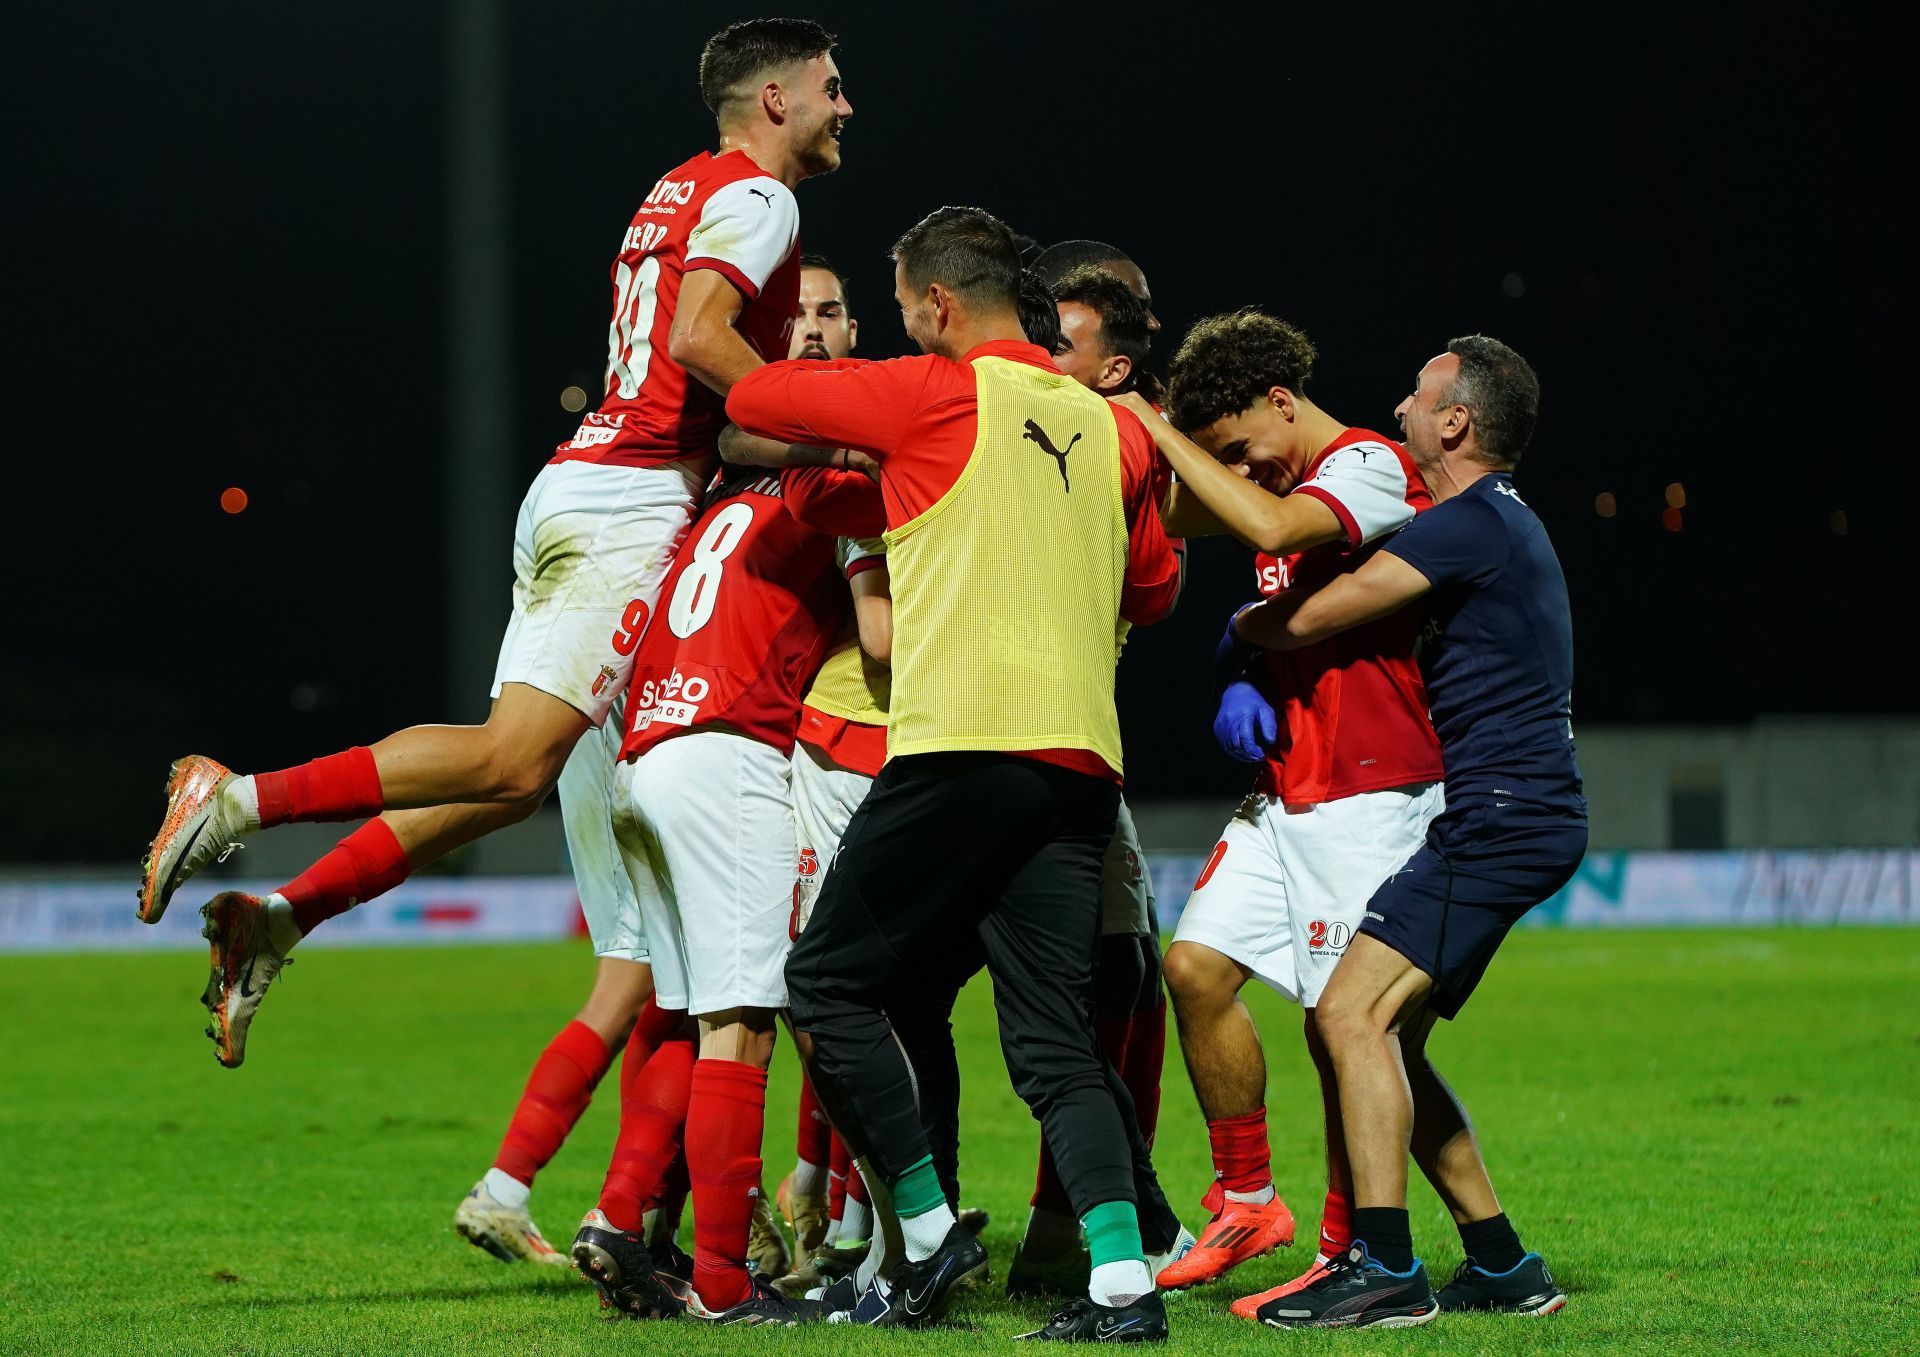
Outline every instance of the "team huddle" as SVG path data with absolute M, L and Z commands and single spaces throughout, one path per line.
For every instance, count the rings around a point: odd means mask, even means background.
M 1163 1292 L 1209 1285 L 1295 1238 L 1270 1170 L 1262 1040 L 1239 992 L 1255 979 L 1297 1004 L 1322 1091 L 1328 1173 L 1316 1260 L 1291 1283 L 1232 1302 L 1233 1313 L 1278 1328 L 1421 1325 L 1447 1309 L 1550 1314 L 1566 1300 L 1498 1203 L 1465 1110 L 1425 1053 L 1433 1021 L 1458 1015 L 1512 924 L 1571 877 L 1586 847 L 1586 811 L 1570 733 L 1571 635 L 1565 583 L 1543 528 L 1512 483 L 1539 404 L 1533 369 L 1499 340 L 1468 335 L 1425 364 L 1399 410 L 1402 440 L 1344 424 L 1306 395 L 1317 352 L 1299 328 L 1252 309 L 1199 321 L 1176 348 L 1163 385 L 1145 366 L 1160 327 L 1141 267 L 1116 247 L 1083 240 L 1041 249 L 980 208 L 939 208 L 894 245 L 895 298 L 918 357 L 862 361 L 846 279 L 801 244 L 797 184 L 839 167 L 848 104 L 827 31 L 807 20 L 734 23 L 706 44 L 699 79 L 720 139 L 652 186 L 615 258 L 604 399 L 532 482 L 515 527 L 513 602 L 484 726 L 420 726 L 288 769 L 243 776 L 202 755 L 176 762 L 140 893 L 140 917 L 155 922 L 182 885 L 247 834 L 293 821 L 367 821 L 273 894 L 220 893 L 202 909 L 213 962 L 204 998 L 220 1063 L 237 1067 L 268 987 L 306 934 L 460 846 L 533 813 L 555 788 L 597 965 L 590 995 L 538 1058 L 493 1163 L 455 1213 L 460 1234 L 503 1260 L 576 1267 L 620 1315 L 726 1323 L 928 1325 L 988 1276 L 984 1211 L 962 1207 L 954 1000 L 974 974 L 989 972 L 1008 1075 L 1040 1125 L 1033 1203 L 1006 1291 L 1060 1302 L 1033 1341 L 1165 1341 Z M 1124 785 L 1114 681 L 1129 628 L 1162 620 L 1182 591 L 1185 538 L 1218 533 L 1254 548 L 1257 599 L 1234 614 L 1213 656 L 1216 740 L 1259 771 L 1205 863 L 1166 952 Z M 533 1225 L 529 1193 L 619 1055 L 620 1126 L 600 1196 L 564 1253 Z M 1197 1238 L 1172 1210 L 1153 1170 L 1169 1000 L 1216 1166 Z M 768 1068 L 784 1021 L 805 1067 L 794 1165 L 768 1199 L 762 1160 Z M 1409 1155 L 1452 1212 L 1468 1258 L 1437 1291 L 1413 1251 L 1406 1200 Z M 677 1242 L 690 1201 L 694 1252 Z

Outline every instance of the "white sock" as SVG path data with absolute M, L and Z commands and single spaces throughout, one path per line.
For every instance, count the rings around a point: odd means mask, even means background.
M 908 1260 L 920 1261 L 935 1253 L 957 1221 L 949 1207 L 944 1202 L 928 1211 L 914 1217 L 902 1217 L 899 1222 Z
M 795 1195 L 817 1197 L 827 1192 L 827 1170 L 824 1166 L 798 1158 L 791 1179 L 791 1190 Z
M 1274 1185 L 1270 1182 L 1263 1188 L 1254 1192 L 1238 1192 L 1229 1190 L 1224 1192 L 1225 1200 L 1246 1204 L 1266 1204 L 1272 1202 L 1277 1195 Z
M 864 1290 L 878 1279 L 886 1250 L 884 1241 L 876 1235 L 869 1247 L 856 1272 L 855 1281 L 856 1293 Z
M 255 779 L 251 774 L 233 779 L 221 794 L 230 799 L 230 808 L 237 811 L 242 822 L 241 827 L 247 832 L 258 831 L 261 827 L 258 792 Z
M 511 1209 L 525 1210 L 530 1198 L 530 1187 L 497 1168 L 489 1168 L 482 1181 L 490 1194 L 503 1205 Z
M 294 917 L 291 904 L 281 894 L 275 893 L 262 898 L 262 905 L 266 915 L 267 941 L 274 950 L 284 957 L 303 936 Z M 516 1183 L 523 1197 L 528 1189 Z M 502 1174 L 507 1182 L 516 1182 Z
M 869 1236 L 870 1228 L 870 1215 L 867 1204 L 855 1200 L 850 1196 L 845 1200 L 840 1238 L 844 1241 L 850 1243 L 866 1240 Z
M 830 1219 L 828 1225 L 827 1232 L 823 1240 L 824 1245 L 837 1245 L 843 1231 L 843 1221 Z
M 1099 1265 L 1092 1270 L 1089 1283 L 1089 1297 L 1098 1304 L 1111 1307 L 1128 1305 L 1154 1290 L 1154 1281 L 1143 1259 L 1128 1259 Z
M 1045 1257 L 1054 1257 L 1078 1250 L 1082 1239 L 1082 1228 L 1078 1219 L 1034 1206 L 1031 1211 L 1022 1242 L 1023 1254 Z
M 658 1222 L 659 1212 L 657 1207 L 644 1211 L 638 1238 L 651 1243 L 654 1230 Z

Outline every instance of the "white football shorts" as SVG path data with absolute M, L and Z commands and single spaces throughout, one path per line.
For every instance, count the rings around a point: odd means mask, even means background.
M 697 730 L 663 741 L 615 771 L 616 803 L 613 825 L 644 924 L 658 1005 L 700 1015 L 737 1007 L 780 1008 L 788 1002 L 783 969 L 791 946 L 789 931 L 796 846 L 788 757 L 766 744 L 727 731 Z
M 796 742 L 792 758 L 792 797 L 797 834 L 798 855 L 793 881 L 791 931 L 795 937 L 804 929 L 850 819 L 873 785 L 873 777 L 836 765 L 825 753 L 805 742 Z
M 1102 866 L 1102 936 L 1133 935 L 1144 936 L 1151 931 L 1151 909 L 1154 899 L 1151 878 L 1139 841 L 1138 832 L 1127 804 L 1121 800 L 1115 833 L 1106 851 Z
M 1292 811 L 1274 798 L 1255 792 L 1242 803 L 1209 857 L 1180 918 L 1174 940 L 1203 944 L 1248 968 L 1262 982 L 1302 1007 L 1313 1007 L 1359 925 L 1373 892 L 1423 846 L 1427 825 L 1444 808 L 1443 786 L 1437 782 L 1362 793 Z
M 612 828 L 619 750 L 624 734 L 624 695 L 597 729 L 589 729 L 575 745 L 557 781 L 564 832 L 581 907 L 596 956 L 638 962 L 649 961 L 649 951 L 639 904 Z
M 491 694 L 497 698 L 504 683 L 525 683 L 570 704 L 599 726 L 631 677 L 633 655 L 677 549 L 697 509 L 702 487 L 696 465 L 684 461 L 640 467 L 581 462 L 550 463 L 537 474 L 521 505 L 516 524 L 511 618 L 503 637 Z

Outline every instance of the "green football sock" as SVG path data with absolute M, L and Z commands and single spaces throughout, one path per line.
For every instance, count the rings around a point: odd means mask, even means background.
M 1111 1201 L 1096 1206 L 1082 1217 L 1093 1265 L 1096 1269 L 1106 1263 L 1145 1259 L 1135 1204 L 1124 1201 Z

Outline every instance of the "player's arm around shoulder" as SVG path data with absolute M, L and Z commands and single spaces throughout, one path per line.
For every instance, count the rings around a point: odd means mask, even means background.
M 926 405 L 942 360 L 928 355 L 876 361 L 791 359 L 768 364 L 745 376 L 728 392 L 727 417 L 747 433 L 783 443 L 854 449 L 883 460 L 901 447 L 910 424 Z
M 1180 431 L 1135 392 L 1108 398 L 1135 416 L 1180 479 L 1169 501 L 1170 529 L 1184 537 L 1210 535 L 1223 531 L 1256 550 L 1280 557 L 1340 538 L 1345 530 L 1331 507 L 1310 497 L 1276 496 L 1222 465 Z M 1198 503 L 1193 507 L 1184 506 L 1189 496 Z
M 1338 575 L 1318 590 L 1291 589 L 1240 611 L 1231 628 L 1244 642 L 1271 650 L 1296 650 L 1398 611 L 1428 593 L 1433 585 L 1427 576 L 1403 559 L 1382 549 L 1355 571 Z

